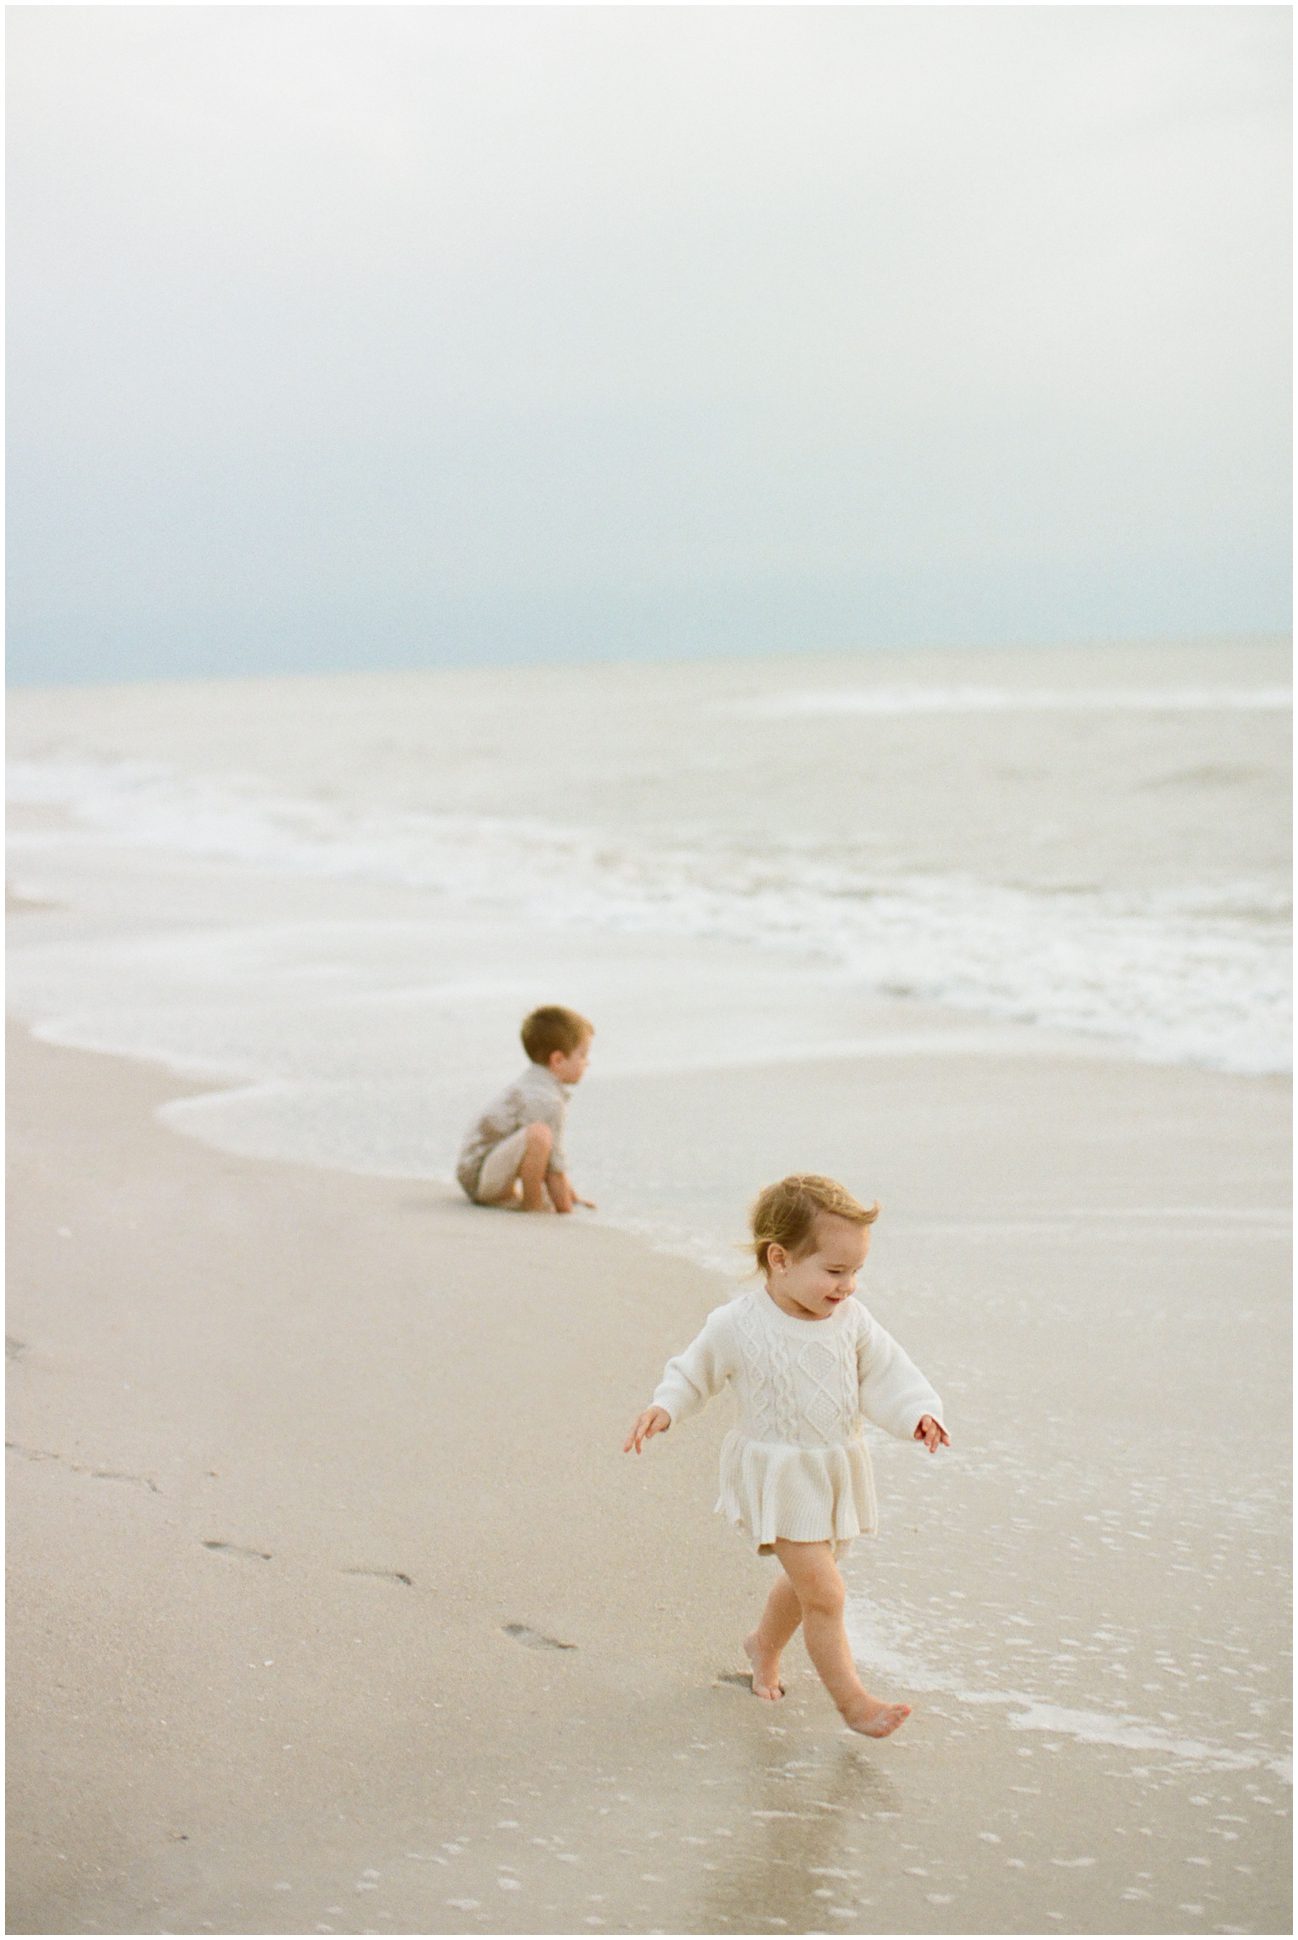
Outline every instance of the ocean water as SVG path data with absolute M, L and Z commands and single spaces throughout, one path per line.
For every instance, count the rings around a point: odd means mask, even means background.
M 614 936 L 738 948 L 756 965 L 797 960 L 867 999 L 898 999 L 1070 1036 L 1119 1054 L 1255 1074 L 1286 1070 L 1290 1061 L 1289 710 L 1287 652 L 1273 645 L 864 656 L 573 670 L 514 670 L 15 694 L 11 702 L 10 804 L 59 811 L 39 829 L 17 822 L 9 849 L 15 880 L 56 896 L 64 866 L 173 874 L 187 863 L 318 885 L 404 892 L 403 910 L 456 910 L 559 940 Z M 680 1006 L 681 1055 L 706 1055 L 712 1020 Z
M 48 1037 L 154 1059 L 215 1086 L 167 1109 L 176 1126 L 241 1151 L 396 1175 L 450 1179 L 463 1124 L 518 1064 L 517 1021 L 537 1001 L 569 1001 L 599 1025 L 592 1072 L 574 1108 L 584 1179 L 607 1219 L 731 1271 L 751 1190 L 779 1170 L 815 1166 L 855 1178 L 901 1169 L 865 1131 L 854 1072 L 962 1057 L 1131 1061 L 1266 1077 L 1290 1064 L 1289 707 L 1287 650 L 1272 642 L 1234 645 L 842 656 L 604 668 L 497 670 L 14 693 L 9 712 L 10 887 L 63 913 L 20 925 L 10 942 L 9 1006 Z M 979 1167 L 955 1154 L 945 1204 L 972 1192 Z M 713 1125 L 716 1071 L 732 1074 Z M 699 1128 L 694 1142 L 674 1130 L 683 1110 Z M 1062 1188 L 1051 1218 L 1083 1195 Z

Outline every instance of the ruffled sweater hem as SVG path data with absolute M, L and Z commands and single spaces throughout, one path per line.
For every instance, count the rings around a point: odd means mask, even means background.
M 809 1448 L 758 1442 L 733 1429 L 723 1443 L 720 1460 L 720 1487 L 716 1508 L 759 1553 L 769 1553 L 777 1539 L 801 1542 L 831 1541 L 837 1546 L 878 1533 L 877 1502 L 869 1453 L 862 1439 L 833 1447 Z

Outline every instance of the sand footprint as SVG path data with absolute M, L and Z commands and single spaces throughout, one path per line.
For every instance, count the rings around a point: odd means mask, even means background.
M 120 1481 L 143 1487 L 155 1494 L 163 1493 L 151 1477 L 123 1471 L 111 1471 L 98 1469 L 89 1471 L 93 1479 Z
M 526 1647 L 536 1649 L 571 1650 L 577 1647 L 573 1644 L 557 1640 L 520 1623 L 507 1623 L 501 1627 L 505 1634 Z
M 211 1551 L 224 1553 L 243 1558 L 270 1561 L 272 1554 L 220 1539 L 202 1539 L 202 1546 Z

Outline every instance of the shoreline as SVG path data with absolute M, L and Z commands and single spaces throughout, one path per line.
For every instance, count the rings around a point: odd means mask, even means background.
M 1113 1597 L 1158 1595 L 1172 1526 L 1153 1520 L 1158 1542 L 1052 1552 L 1041 1530 L 1015 1528 L 1016 1490 L 1075 1491 L 1086 1464 L 1057 1442 L 1021 1472 L 977 1396 L 986 1361 L 948 1296 L 954 1244 L 991 1299 L 1005 1246 L 917 1232 L 906 1252 L 915 1309 L 896 1326 L 923 1363 L 941 1319 L 940 1386 L 955 1394 L 959 1460 L 939 1474 L 889 1446 L 879 1472 L 884 1539 L 853 1550 L 850 1584 L 919 1631 L 940 1673 L 926 1691 L 877 1688 L 917 1698 L 915 1717 L 882 1748 L 844 1733 L 795 1643 L 787 1699 L 774 1715 L 733 1681 L 768 1574 L 711 1512 L 723 1406 L 636 1462 L 619 1452 L 627 1424 L 673 1351 L 733 1286 L 609 1227 L 484 1215 L 438 1187 L 229 1155 L 160 1124 L 158 1109 L 198 1090 L 132 1060 L 51 1047 L 10 1026 L 10 1436 L 10 1931 L 602 1931 L 1141 1931 L 1284 1930 L 1287 1790 L 1264 1766 L 1222 1771 L 1154 1745 L 1088 1744 L 1058 1718 L 1035 1730 L 942 1669 L 940 1651 L 988 1553 L 1023 1579 L 1000 1621 L 1023 1621 L 1032 1571 L 1063 1611 L 1096 1586 Z M 1069 1366 L 1086 1338 L 1064 1314 L 1023 1312 L 1019 1349 L 1030 1390 L 1038 1351 Z M 1087 1264 L 1040 1233 L 1018 1242 L 1027 1285 L 1043 1257 L 1062 1286 Z M 1112 1408 L 1138 1442 L 1122 1382 L 1103 1368 L 1082 1393 L 1104 1431 Z M 1054 1659 L 1027 1651 L 1001 1684 L 1040 1693 Z M 1225 1572 L 1203 1635 L 1221 1634 L 1243 1591 Z M 1208 1364 L 1183 1399 L 1191 1414 L 1220 1377 Z M 1158 1677 L 1158 1636 L 1145 1637 L 1140 1682 Z
M 757 1183 L 801 1167 L 873 1182 L 888 1204 L 888 1233 L 973 1225 L 1070 1229 L 1097 1214 L 1137 1225 L 1214 1218 L 1289 1232 L 1285 1130 L 1293 1081 L 1286 1072 L 1247 1073 L 1135 1056 L 1104 1040 L 985 1018 L 914 998 L 859 996 L 836 979 L 812 982 L 817 1004 L 800 1041 L 768 1040 L 807 966 L 772 964 L 744 985 L 744 957 L 716 941 L 694 954 L 683 939 L 653 935 L 633 951 L 627 937 L 538 939 L 532 980 L 556 990 L 577 982 L 587 1013 L 600 1016 L 595 1065 L 572 1107 L 583 1185 L 600 1204 L 594 1225 L 712 1270 L 731 1271 Z M 453 1157 L 461 1129 L 480 1107 L 484 1071 L 498 1084 L 511 1075 L 510 1038 L 528 983 L 507 984 L 476 1010 L 464 1006 L 462 982 L 475 962 L 512 957 L 524 931 L 450 906 L 433 926 L 417 989 L 348 991 L 346 948 L 326 933 L 312 962 L 321 907 L 311 885 L 293 885 L 294 956 L 280 981 L 194 1014 L 176 1001 L 184 964 L 151 981 L 139 920 L 13 898 L 10 913 L 40 968 L 10 999 L 10 1017 L 43 1046 L 143 1064 L 175 1088 L 159 1107 L 160 1123 L 220 1155 L 327 1170 L 362 1180 L 433 1180 L 457 1198 Z M 230 887 L 196 872 L 197 906 L 174 931 L 196 976 L 207 951 L 242 932 L 207 905 Z M 127 965 L 140 952 L 143 991 L 133 1002 L 110 996 L 101 1009 L 80 993 L 95 944 L 121 942 Z M 1172 1138 L 1211 1185 L 1200 1198 L 1125 1160 L 1146 1134 Z M 295 1004 L 317 1002 L 315 977 L 338 978 L 342 994 L 320 1011 L 324 1048 L 313 1065 L 294 1039 L 283 1056 L 275 1032 L 296 1030 Z M 681 1046 L 660 991 L 696 969 L 690 1028 L 714 1047 Z M 697 1163 L 671 1131 L 681 1120 L 696 1126 Z M 364 933 L 371 912 L 346 907 L 348 934 Z M 1212 1164 L 1218 1129 L 1230 1128 L 1223 1165 Z M 257 1029 L 242 1037 L 250 1004 L 259 1006 Z M 63 987 L 59 962 L 82 960 Z M 1042 1164 L 1041 1138 L 1054 1147 L 1052 1165 Z M 243 920 L 264 908 L 259 887 Z M 125 991 L 130 973 L 116 964 L 115 983 Z M 1146 1205 L 1132 1190 L 1151 1180 Z

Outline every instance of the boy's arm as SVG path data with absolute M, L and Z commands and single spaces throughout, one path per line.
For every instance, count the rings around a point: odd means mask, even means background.
M 539 1114 L 550 1127 L 553 1140 L 548 1169 L 551 1174 L 566 1178 L 567 1170 L 567 1160 L 564 1140 L 566 1105 L 563 1099 L 555 1093 L 549 1091 L 540 1102 Z
M 578 1204 L 594 1211 L 596 1203 L 577 1194 L 568 1175 L 563 1172 L 551 1170 L 546 1173 L 546 1189 L 557 1213 L 570 1213 Z
M 863 1413 L 872 1421 L 900 1439 L 912 1439 L 922 1417 L 930 1416 L 937 1425 L 942 1426 L 942 1403 L 930 1383 L 885 1329 L 862 1307 L 862 1325 L 858 1335 L 857 1348 L 860 1405 Z
M 547 1096 L 539 1102 L 538 1114 L 550 1127 L 553 1139 L 546 1177 L 546 1188 L 555 1210 L 560 1213 L 570 1213 L 577 1204 L 595 1210 L 594 1202 L 577 1193 L 568 1174 L 564 1137 L 566 1105 L 559 1097 Z

